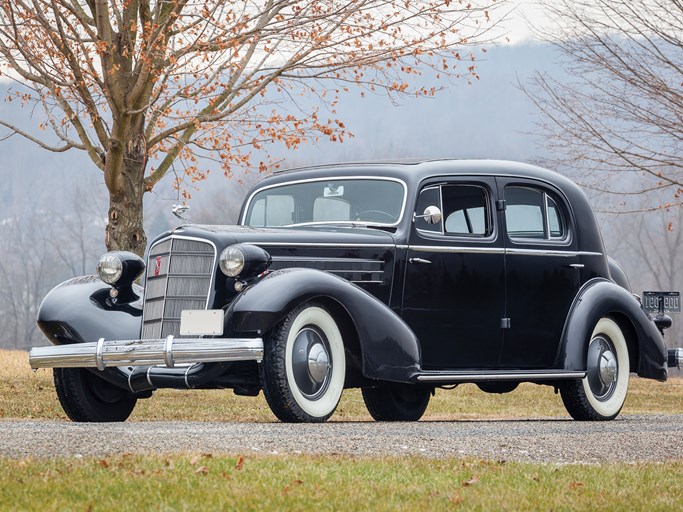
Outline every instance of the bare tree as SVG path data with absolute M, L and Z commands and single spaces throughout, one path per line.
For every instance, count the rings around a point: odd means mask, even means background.
M 12 348 L 25 348 L 32 341 L 37 341 L 38 337 L 36 318 L 38 307 L 43 297 L 58 280 L 64 277 L 55 261 L 46 232 L 49 228 L 49 220 L 44 212 L 35 212 L 26 216 L 19 215 L 3 219 L 0 223 L 0 236 L 3 242 L 0 252 L 0 287 L 3 291 L 0 295 L 0 340 L 4 346 Z
M 633 291 L 638 294 L 646 290 L 679 291 L 683 289 L 683 228 L 683 208 L 673 208 L 665 215 L 644 215 L 640 214 L 620 215 L 603 215 L 601 220 L 605 242 L 608 248 L 608 253 L 614 256 L 624 268 L 630 279 Z M 683 322 L 679 315 L 673 315 L 674 319 L 673 327 L 666 332 L 666 341 L 672 346 L 678 346 L 683 335 Z
M 682 204 L 683 185 L 683 2 L 675 0 L 540 0 L 555 25 L 540 34 L 557 47 L 564 58 L 566 75 L 560 78 L 537 73 L 532 84 L 523 88 L 543 114 L 542 129 L 559 169 L 574 169 L 592 177 L 585 184 L 605 193 L 645 195 L 643 204 L 635 209 L 646 210 Z M 658 202 L 664 188 L 669 192 L 665 203 Z
M 340 94 L 357 85 L 364 92 L 431 95 L 436 91 L 412 80 L 426 68 L 443 77 L 475 77 L 474 56 L 466 48 L 485 41 L 492 26 L 491 11 L 499 1 L 336 0 L 0 0 L 0 53 L 4 58 L 5 74 L 16 81 L 18 89 L 9 97 L 32 109 L 41 107 L 46 118 L 37 131 L 0 121 L 10 135 L 19 134 L 50 151 L 83 150 L 102 173 L 109 193 L 106 247 L 142 253 L 147 243 L 142 221 L 143 196 L 171 171 L 177 172 L 177 182 L 204 180 L 207 171 L 199 167 L 198 156 L 215 159 L 228 177 L 238 168 L 253 165 L 265 169 L 267 162 L 251 163 L 249 151 L 278 142 L 295 149 L 304 139 L 328 138 L 340 141 L 347 135 L 346 127 L 334 109 Z

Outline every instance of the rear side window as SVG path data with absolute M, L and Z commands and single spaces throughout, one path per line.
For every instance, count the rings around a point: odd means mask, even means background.
M 519 186 L 507 186 L 505 190 L 506 207 L 505 213 L 508 236 L 513 240 L 549 240 L 560 241 L 566 238 L 568 234 L 567 224 L 557 200 L 544 191 L 536 188 Z

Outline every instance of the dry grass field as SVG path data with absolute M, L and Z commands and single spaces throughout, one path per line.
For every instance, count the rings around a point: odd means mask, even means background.
M 437 390 L 423 419 L 436 420 L 482 418 L 526 418 L 567 416 L 560 398 L 551 387 L 525 384 L 513 392 L 505 395 L 485 394 L 472 384 L 458 386 L 455 390 Z M 198 390 L 194 391 L 158 390 L 151 399 L 140 401 L 129 421 L 180 420 L 211 421 L 276 421 L 266 404 L 262 394 L 255 398 L 235 396 L 230 390 Z M 0 418 L 15 418 L 66 419 L 55 395 L 51 370 L 30 371 L 27 352 L 0 350 Z M 673 378 L 663 383 L 631 377 L 628 397 L 622 414 L 683 414 L 683 378 Z M 371 421 L 358 390 L 346 390 L 331 421 Z

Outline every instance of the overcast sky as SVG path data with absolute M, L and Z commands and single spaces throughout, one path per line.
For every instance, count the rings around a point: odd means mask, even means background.
M 499 13 L 510 12 L 501 23 L 501 29 L 506 35 L 508 39 L 508 44 L 519 44 L 528 42 L 534 39 L 532 31 L 529 25 L 530 23 L 536 26 L 543 26 L 548 24 L 549 20 L 545 15 L 542 8 L 538 4 L 536 0 L 519 0 L 507 2 Z

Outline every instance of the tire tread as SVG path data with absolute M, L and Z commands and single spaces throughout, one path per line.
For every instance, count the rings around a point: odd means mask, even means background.
M 89 388 L 89 384 L 85 374 L 88 370 L 80 368 L 54 368 L 53 373 L 54 383 L 59 402 L 67 416 L 74 422 L 122 422 L 128 418 L 136 405 L 137 399 L 133 396 L 126 394 L 118 402 L 112 403 L 106 403 L 99 400 Z
M 423 415 L 428 405 L 430 397 L 429 390 L 424 390 L 424 396 L 421 396 L 417 403 L 408 405 L 398 401 L 391 386 L 401 386 L 390 384 L 384 386 L 362 389 L 362 394 L 367 410 L 375 421 L 418 421 Z
M 266 400 L 271 410 L 280 421 L 290 423 L 321 423 L 330 418 L 334 411 L 324 416 L 317 417 L 312 416 L 301 410 L 292 394 L 287 381 L 285 350 L 288 334 L 293 321 L 299 313 L 308 307 L 318 307 L 327 311 L 322 305 L 316 303 L 308 302 L 292 310 L 287 317 L 269 332 L 267 342 L 265 343 L 263 360 L 260 373 L 261 385 Z

